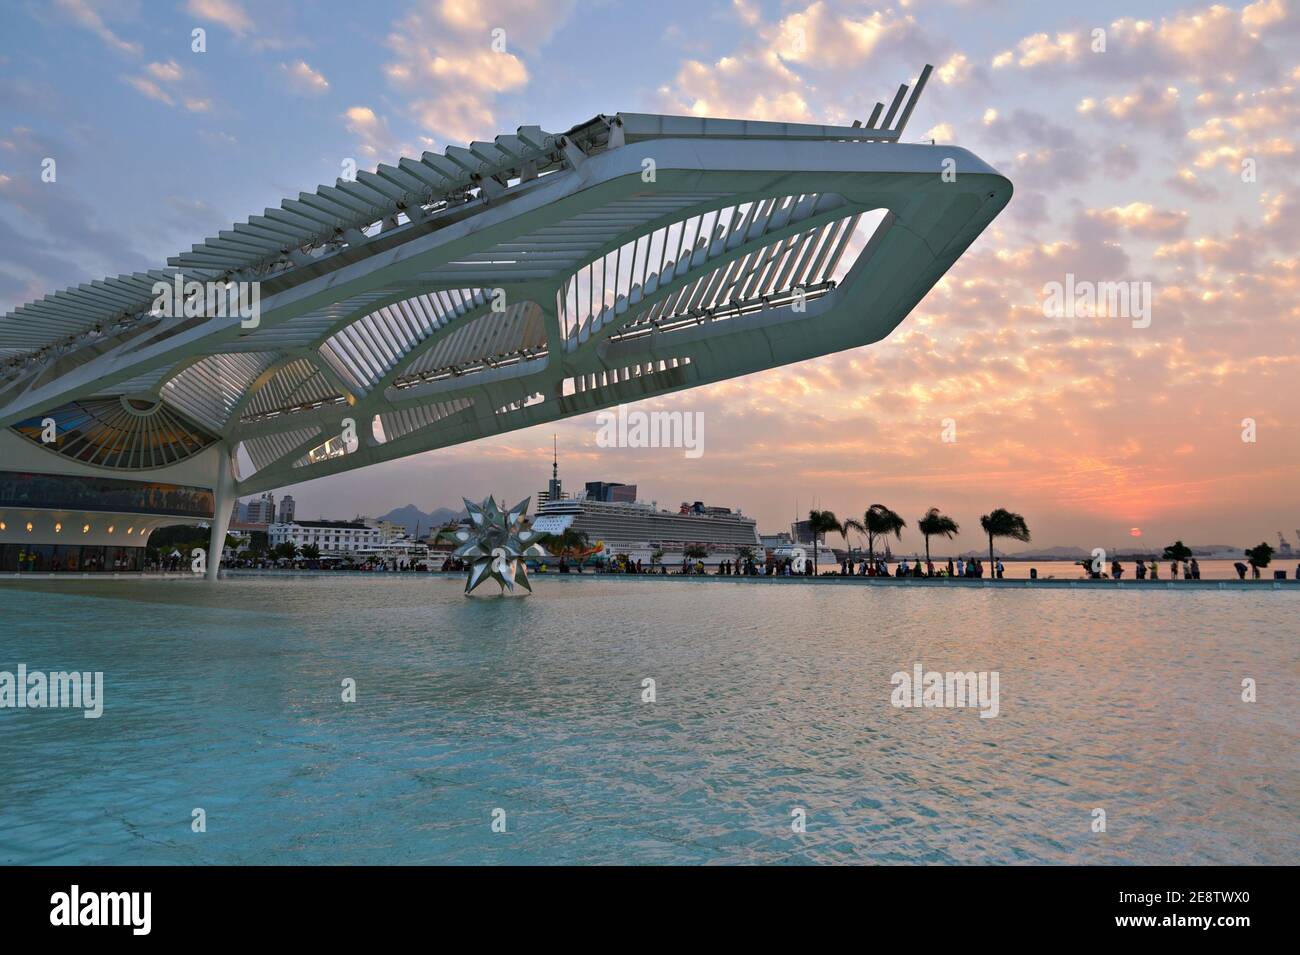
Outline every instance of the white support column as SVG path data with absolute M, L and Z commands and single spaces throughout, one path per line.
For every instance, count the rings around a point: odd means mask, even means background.
M 207 557 L 206 580 L 217 581 L 225 538 L 229 527 L 232 508 L 235 499 L 234 488 L 233 459 L 224 448 L 219 458 L 217 479 L 214 484 L 214 515 L 211 524 L 211 532 Z

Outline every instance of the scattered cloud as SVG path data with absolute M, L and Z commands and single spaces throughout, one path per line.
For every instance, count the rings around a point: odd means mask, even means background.
M 125 82 L 144 96 L 169 106 L 181 105 L 187 112 L 206 113 L 213 108 L 213 99 L 186 91 L 186 87 L 194 87 L 196 78 L 179 65 L 173 58 L 163 62 L 151 62 L 146 65 L 142 74 L 122 76 Z
M 948 60 L 935 71 L 935 76 L 943 83 L 947 85 L 956 85 L 966 82 L 972 74 L 974 68 L 972 62 L 962 53 L 958 52 L 951 55 Z
M 146 65 L 146 72 L 159 82 L 172 84 L 177 83 L 184 77 L 184 71 L 173 59 L 166 62 L 154 62 Z
M 111 49 L 119 53 L 135 56 L 141 55 L 142 49 L 141 44 L 122 39 L 106 24 L 96 5 L 88 0 L 55 0 L 55 7 L 80 27 L 89 31 L 98 37 Z
M 1094 220 L 1136 236 L 1150 238 L 1167 238 L 1179 235 L 1185 230 L 1189 213 L 1179 210 L 1161 210 L 1144 201 L 1136 201 L 1123 206 L 1088 210 L 1087 215 Z
M 347 109 L 343 115 L 346 128 L 357 137 L 360 149 L 365 156 L 373 160 L 394 161 L 401 151 L 386 119 L 376 114 L 374 110 L 367 106 L 354 106 Z
M 216 23 L 238 36 L 243 36 L 253 31 L 254 24 L 251 16 L 237 0 L 188 0 L 186 10 L 192 15 L 204 21 Z
M 440 3 L 416 6 L 392 25 L 385 42 L 392 56 L 381 68 L 390 85 L 407 97 L 407 113 L 426 135 L 446 141 L 463 142 L 489 137 L 498 132 L 494 104 L 499 96 L 524 90 L 530 79 L 524 55 L 537 54 L 574 11 L 575 0 L 539 3 L 528 0 L 469 0 L 463 3 Z
M 160 87 L 157 83 L 145 76 L 124 76 L 123 80 L 143 95 L 149 98 L 169 106 L 173 106 L 175 102 L 171 96 Z
M 3 286 L 14 294 L 38 289 L 37 293 L 0 303 L 0 312 L 55 289 L 86 281 L 88 271 L 100 276 L 147 269 L 155 265 L 137 251 L 130 237 L 103 223 L 90 204 L 79 198 L 70 182 L 83 159 L 72 143 L 47 137 L 27 127 L 13 127 L 0 138 L 0 156 L 7 172 L 0 176 L 0 246 L 6 253 L 0 260 L 0 272 L 9 277 Z M 46 156 L 57 159 L 58 179 L 54 182 L 41 181 L 41 163 Z
M 314 69 L 301 59 L 291 64 L 283 63 L 279 67 L 290 88 L 300 93 L 315 95 L 329 91 L 330 85 L 322 73 Z

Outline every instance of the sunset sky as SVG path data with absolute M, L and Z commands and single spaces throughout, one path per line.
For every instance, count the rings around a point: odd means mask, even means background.
M 410 502 L 426 510 L 493 492 L 513 501 L 546 486 L 554 432 L 568 488 L 596 479 L 632 482 L 663 507 L 694 499 L 742 508 L 768 533 L 815 504 L 846 517 L 885 502 L 910 521 L 937 504 L 964 525 L 960 546 L 979 546 L 978 515 L 1001 505 L 1025 514 L 1037 545 L 1128 546 L 1137 527 L 1146 543 L 1251 544 L 1300 527 L 1300 226 L 1296 226 L 1300 121 L 1300 2 L 1265 0 L 1243 6 L 1148 2 L 1073 4 L 922 0 L 896 3 L 614 2 L 241 3 L 236 0 L 6 0 L 0 30 L 0 312 L 79 281 L 152 267 L 234 221 L 338 176 L 341 158 L 355 156 L 363 168 L 532 124 L 557 132 L 602 112 L 646 111 L 849 124 L 931 62 L 936 70 L 904 138 L 966 146 L 1015 183 L 1012 203 L 893 335 L 880 344 L 644 403 L 637 408 L 704 412 L 704 453 L 599 448 L 594 414 L 292 487 L 302 517 L 373 515 Z M 1044 317 L 1045 283 L 1150 282 L 1153 299 L 1149 328 L 1120 317 Z M 58 191 L 40 186 L 40 159 L 58 158 Z M 207 29 L 208 52 L 191 53 L 190 31 Z M 506 54 L 491 51 L 492 29 L 505 29 Z M 956 441 L 942 441 L 943 419 L 955 422 Z M 1257 440 L 1241 440 L 1249 417 Z

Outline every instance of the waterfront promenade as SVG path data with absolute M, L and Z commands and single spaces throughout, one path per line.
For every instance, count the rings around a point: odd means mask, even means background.
M 1192 591 L 1215 590 L 1282 590 L 1300 593 L 1300 581 L 1291 579 L 1229 580 L 1225 579 L 1171 580 L 1098 579 L 1055 577 L 990 579 L 986 578 L 914 577 L 870 577 L 829 574 L 810 576 L 716 575 L 575 573 L 563 574 L 551 571 L 532 575 L 531 580 L 597 580 L 683 582 L 694 584 L 725 583 L 755 586 L 772 585 L 794 586 L 812 584 L 817 586 L 1040 590 L 1047 589 Z M 221 577 L 262 578 L 423 578 L 463 581 L 464 572 L 403 572 L 232 569 L 221 568 Z M 101 580 L 105 579 L 195 581 L 203 578 L 190 572 L 85 572 L 2 572 L 0 581 Z
M 541 577 L 612 577 L 629 580 L 650 579 L 705 583 L 711 581 L 758 585 L 769 584 L 799 585 L 804 584 L 875 587 L 974 589 L 1052 589 L 1151 590 L 1254 590 L 1267 589 L 1300 591 L 1300 580 L 1120 580 L 1077 578 L 997 579 L 936 577 L 932 578 L 843 576 L 830 574 L 815 577 L 801 576 L 648 575 L 589 574 L 573 575 L 546 574 Z M 451 574 L 437 574 L 437 576 L 464 576 Z

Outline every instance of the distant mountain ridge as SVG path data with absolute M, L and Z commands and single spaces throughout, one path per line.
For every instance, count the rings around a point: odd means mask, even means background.
M 436 508 L 428 513 L 411 504 L 393 509 L 377 518 L 403 526 L 409 534 L 414 535 L 418 529 L 421 536 L 427 535 L 431 530 L 467 515 L 463 509 L 458 511 L 443 507 Z

